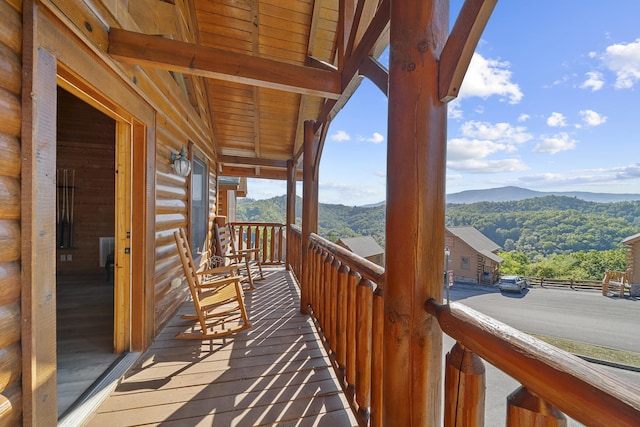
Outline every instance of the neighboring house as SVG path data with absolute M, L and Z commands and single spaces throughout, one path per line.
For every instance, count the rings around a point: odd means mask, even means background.
M 246 197 L 247 191 L 247 181 L 246 177 L 234 177 L 218 176 L 218 183 L 217 215 L 226 217 L 228 222 L 232 222 L 236 221 L 237 199 L 239 197 Z
M 384 266 L 384 249 L 370 236 L 359 236 L 361 237 L 345 238 L 340 239 L 335 243 L 364 258 L 377 264 L 377 265 Z
M 628 247 L 627 252 L 627 270 L 629 273 L 628 281 L 632 284 L 640 284 L 640 233 L 627 237 L 621 242 Z
M 501 247 L 485 236 L 478 230 L 473 227 L 446 227 L 445 234 L 445 246 L 449 248 L 450 254 L 445 268 L 453 272 L 456 281 L 461 281 L 472 282 L 491 285 L 497 282 L 499 276 L 500 264 L 505 260 L 496 254 Z

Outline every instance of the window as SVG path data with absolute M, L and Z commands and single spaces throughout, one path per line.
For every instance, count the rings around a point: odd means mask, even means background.
M 464 270 L 469 270 L 469 258 L 467 257 L 462 257 L 461 260 L 461 269 Z
M 206 241 L 207 227 L 208 220 L 207 215 L 208 208 L 207 185 L 207 168 L 205 163 L 197 157 L 193 156 L 193 164 L 191 188 L 191 248 L 194 255 L 201 253 L 205 250 L 204 246 Z

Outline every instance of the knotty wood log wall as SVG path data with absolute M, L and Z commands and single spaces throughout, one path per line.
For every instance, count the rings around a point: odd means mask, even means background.
M 14 6 L 4 0 L 0 0 L 0 332 L 0 425 L 13 425 L 19 423 L 22 409 L 20 344 L 21 330 L 20 286 L 21 282 L 20 261 L 20 217 L 21 207 L 20 177 L 21 153 L 20 146 L 21 124 L 21 75 L 22 21 L 19 2 L 12 2 Z
M 73 248 L 57 250 L 57 275 L 82 274 L 106 274 L 105 268 L 99 266 L 99 237 L 114 237 L 115 216 L 115 121 L 62 89 L 58 89 L 57 168 L 75 170 L 74 188 Z M 60 261 L 60 255 L 72 255 L 72 261 Z M 68 185 L 72 184 L 72 174 L 68 171 Z M 58 185 L 60 191 L 62 177 L 60 173 Z
M 38 25 L 34 35 L 38 50 L 47 52 L 48 58 L 54 59 L 58 72 L 84 92 L 87 98 L 100 99 L 101 105 L 126 121 L 131 120 L 144 129 L 144 136 L 155 157 L 156 164 L 151 164 L 148 186 L 156 188 L 157 197 L 151 197 L 148 206 L 153 215 L 145 219 L 154 223 L 144 230 L 156 230 L 149 238 L 150 256 L 145 257 L 154 267 L 150 270 L 148 291 L 138 293 L 154 300 L 148 311 L 151 322 L 142 326 L 153 335 L 167 322 L 184 298 L 186 287 L 180 282 L 184 277 L 171 235 L 178 226 L 187 226 L 189 180 L 175 176 L 169 166 L 170 154 L 192 141 L 209 161 L 210 171 L 215 171 L 215 158 L 204 98 L 204 82 L 198 78 L 188 83 L 194 94 L 191 101 L 169 72 L 121 64 L 111 60 L 106 52 L 109 26 L 156 34 L 174 34 L 176 38 L 193 42 L 190 19 L 189 2 L 166 3 L 158 1 L 154 5 L 155 11 L 162 11 L 162 19 L 139 8 L 122 8 L 119 2 L 97 1 L 90 7 L 83 1 L 49 0 L 29 9 Z M 21 381 L 23 359 L 34 361 L 28 366 L 55 359 L 55 348 L 40 348 L 43 359 L 21 348 L 21 329 L 45 330 L 51 326 L 38 323 L 41 317 L 33 316 L 33 325 L 21 325 L 21 183 L 22 69 L 22 2 L 18 0 L 0 0 L 0 425 L 17 425 L 32 422 L 48 423 L 41 417 L 42 401 L 34 397 L 35 390 L 22 390 Z M 85 151 L 82 160 L 90 167 L 98 165 L 100 156 L 112 158 L 96 141 L 87 142 L 60 135 L 62 153 L 58 156 L 63 159 L 65 149 L 90 146 L 94 151 Z M 215 184 L 210 189 L 211 209 L 215 207 Z M 76 186 L 83 187 L 82 177 L 76 171 Z M 83 260 L 74 252 L 70 265 Z M 153 192 L 143 190 L 134 194 L 141 198 Z M 113 185 L 113 170 L 110 179 L 104 179 L 104 185 Z M 133 283 L 132 287 L 146 287 L 147 283 Z M 88 128 L 77 128 L 77 133 L 82 135 Z M 93 254 L 88 257 L 97 264 L 97 256 Z M 60 163 L 59 167 L 79 167 Z M 23 417 L 23 409 L 33 416 Z M 113 213 L 113 208 L 104 207 L 105 211 Z M 93 136 L 97 129 L 88 129 Z M 215 173 L 209 178 L 215 183 Z

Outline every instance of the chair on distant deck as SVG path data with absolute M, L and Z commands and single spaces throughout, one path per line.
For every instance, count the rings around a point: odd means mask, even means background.
M 185 315 L 181 318 L 197 320 L 192 332 L 179 333 L 175 338 L 188 339 L 207 339 L 225 336 L 249 328 L 250 324 L 244 302 L 244 293 L 241 283 L 241 277 L 236 274 L 236 267 L 223 267 L 199 271 L 194 262 L 184 228 L 180 228 L 174 235 L 186 277 L 196 313 L 195 315 Z M 232 328 L 225 328 L 225 323 L 233 323 Z M 199 323 L 200 330 L 196 330 Z
M 248 290 L 255 290 L 254 281 L 265 279 L 260 261 L 260 249 L 256 248 L 240 249 L 236 248 L 235 242 L 232 229 L 227 223 L 223 227 L 214 221 L 215 245 L 215 255 L 213 264 L 217 266 L 224 266 L 235 265 L 239 267 L 244 266 L 249 286 Z M 260 277 L 254 279 L 252 271 L 252 267 L 257 265 Z

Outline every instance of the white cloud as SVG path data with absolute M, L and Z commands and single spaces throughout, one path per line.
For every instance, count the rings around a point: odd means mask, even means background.
M 592 110 L 581 110 L 579 113 L 581 117 L 584 124 L 589 127 L 593 127 L 598 126 L 605 123 L 607 119 L 607 117 L 600 114 Z M 577 125 L 578 128 L 581 125 Z
M 530 119 L 532 117 L 528 114 L 524 113 L 520 115 L 517 120 L 519 122 L 524 122 Z
M 589 89 L 593 92 L 600 90 L 604 85 L 604 81 L 602 73 L 594 71 L 586 73 L 587 78 L 580 87 L 584 89 Z
M 563 132 L 553 136 L 543 138 L 542 142 L 537 145 L 533 150 L 534 153 L 540 153 L 555 154 L 559 152 L 566 151 L 570 150 L 575 148 L 576 144 L 575 140 L 571 139 L 567 133 Z
M 617 182 L 640 178 L 640 163 L 610 168 L 605 168 L 586 170 L 572 170 L 565 173 L 548 173 L 525 176 L 519 178 L 520 182 L 532 186 L 554 186 L 569 185 L 592 184 L 605 184 L 610 188 L 609 186 Z
M 372 136 L 366 139 L 367 142 L 371 142 L 375 144 L 378 144 L 383 142 L 385 138 L 384 137 L 384 136 L 377 132 L 374 132 Z
M 621 89 L 632 88 L 640 79 L 640 38 L 633 42 L 625 44 L 615 44 L 607 47 L 601 58 L 604 64 L 612 71 L 616 73 L 616 78 L 615 87 Z
M 514 127 L 511 124 L 502 122 L 493 124 L 488 122 L 470 121 L 463 124 L 461 128 L 463 135 L 470 138 L 477 138 L 508 143 L 520 144 L 530 140 L 534 137 L 526 132 L 526 128 L 521 126 Z
M 565 116 L 561 113 L 555 112 L 553 112 L 550 117 L 547 118 L 547 125 L 551 127 L 566 127 L 567 125 Z
M 319 198 L 322 203 L 332 203 L 349 205 L 356 200 L 358 205 L 369 203 L 375 203 L 385 199 L 386 195 L 386 190 L 385 186 L 368 187 L 360 185 L 356 185 L 333 182 L 319 182 Z
M 453 162 L 459 162 L 484 158 L 494 153 L 507 150 L 507 145 L 486 140 L 466 139 L 452 139 L 448 141 L 447 155 L 447 159 Z
M 510 63 L 491 59 L 487 59 L 478 53 L 474 53 L 467 72 L 464 79 L 459 92 L 461 98 L 466 98 L 475 96 L 486 98 L 495 95 L 509 99 L 509 103 L 514 104 L 518 103 L 522 99 L 523 94 L 518 84 L 511 82 L 512 74 L 509 69 Z
M 460 106 L 460 102 L 459 98 L 457 98 L 447 104 L 447 115 L 449 119 L 462 119 L 463 115 L 463 111 Z
M 338 142 L 350 141 L 351 139 L 350 135 L 345 131 L 343 130 L 339 130 L 330 136 L 330 140 Z
M 470 159 L 472 160 L 458 161 L 447 161 L 447 167 L 451 169 L 463 171 L 471 173 L 493 173 L 514 172 L 528 169 L 529 168 L 518 159 L 488 160 L 484 160 Z

